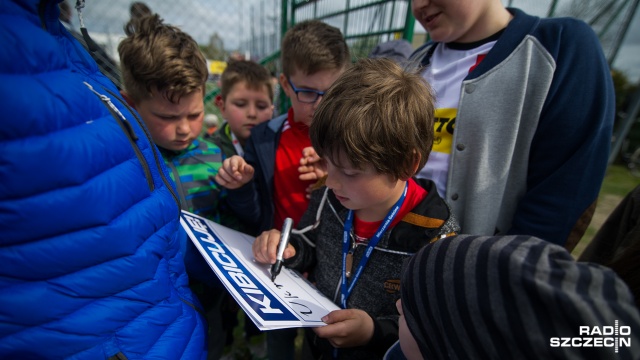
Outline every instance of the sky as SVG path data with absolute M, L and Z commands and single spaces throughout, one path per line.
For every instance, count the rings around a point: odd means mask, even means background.
M 624 72 L 632 82 L 636 83 L 640 82 L 640 7 L 635 15 L 622 45 L 613 64 L 613 67 Z
M 227 48 L 232 49 L 237 47 L 241 39 L 250 37 L 251 27 L 259 26 L 261 21 L 270 30 L 275 28 L 273 20 L 268 20 L 274 17 L 275 11 L 279 11 L 279 0 L 148 0 L 144 2 L 164 19 L 166 23 L 177 26 L 192 36 L 201 44 L 206 44 L 213 33 L 218 33 L 222 38 Z M 91 34 L 96 33 L 102 33 L 115 34 L 115 38 L 124 36 L 123 26 L 129 17 L 128 7 L 134 0 L 113 0 L 109 1 L 88 1 L 83 12 L 85 24 Z M 263 14 L 264 20 L 250 21 L 253 6 L 254 19 Z M 77 26 L 79 20 L 75 17 L 72 22 Z
M 626 74 L 629 79 L 632 83 L 640 83 L 640 6 L 636 11 L 635 15 L 630 25 L 626 35 L 616 56 L 613 63 L 613 68 L 621 71 Z M 507 5 L 510 1 L 512 6 L 517 7 L 528 13 L 539 16 L 543 16 L 546 12 L 550 4 L 550 0 L 502 0 L 503 4 Z M 560 0 L 557 7 L 557 11 L 560 12 L 564 11 L 563 4 L 566 8 L 568 0 Z M 416 32 L 424 32 L 424 29 L 416 22 Z M 610 54 L 606 53 L 607 59 Z M 601 0 L 592 0 L 595 1 L 603 1 Z
M 213 33 L 217 33 L 222 39 L 227 50 L 236 50 L 243 41 L 249 41 L 251 34 L 270 33 L 279 29 L 280 0 L 146 0 L 147 4 L 164 18 L 166 22 L 177 26 L 193 36 L 200 44 L 206 44 Z M 128 7 L 132 0 L 113 0 L 109 1 L 88 1 L 83 12 L 85 24 L 92 35 L 96 33 L 96 40 L 107 43 L 107 47 L 115 49 L 119 41 L 124 35 L 122 28 L 128 17 Z M 640 82 L 640 8 L 635 16 L 614 62 L 613 67 L 624 72 L 632 82 Z M 543 15 L 551 0 L 503 0 L 504 5 L 508 3 L 534 15 Z M 324 7 L 329 6 L 333 3 L 343 3 L 345 0 L 323 0 Z M 351 0 L 351 6 L 371 2 L 363 0 Z M 560 0 L 559 11 L 570 0 Z M 415 23 L 416 32 L 424 32 L 420 24 Z M 78 21 L 76 17 L 73 22 L 77 27 Z M 104 33 L 112 35 L 104 37 Z

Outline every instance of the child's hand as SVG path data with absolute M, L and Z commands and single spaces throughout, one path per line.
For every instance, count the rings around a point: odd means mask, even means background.
M 365 311 L 356 309 L 346 309 L 342 310 L 336 310 L 331 312 L 321 319 L 328 325 L 312 329 L 321 338 L 327 339 L 334 347 L 339 348 L 352 347 L 366 345 L 372 338 L 374 331 L 374 323 L 372 318 Z
M 302 156 L 300 160 L 300 166 L 298 170 L 300 174 L 299 179 L 304 181 L 309 180 L 317 180 L 323 177 L 327 174 L 326 165 L 325 161 L 319 157 L 313 147 L 307 147 L 303 149 Z
M 273 229 L 272 230 L 266 231 L 257 237 L 252 246 L 253 255 L 257 262 L 261 263 L 274 264 L 276 261 L 276 254 L 280 239 L 281 232 L 279 230 Z M 283 259 L 288 259 L 296 254 L 295 248 L 289 243 L 283 254 Z
M 253 178 L 254 168 L 245 162 L 244 158 L 237 155 L 231 157 L 224 160 L 222 166 L 215 177 L 215 181 L 220 185 L 228 189 L 236 189 L 247 183 Z

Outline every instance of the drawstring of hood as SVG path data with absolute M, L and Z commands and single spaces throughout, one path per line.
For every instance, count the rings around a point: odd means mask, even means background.
M 292 229 L 290 233 L 300 236 L 306 243 L 315 248 L 317 246 L 304 234 L 315 229 L 321 224 L 321 214 L 325 206 L 327 204 L 335 216 L 343 227 L 344 223 L 335 207 L 331 203 L 328 199 L 328 196 L 330 189 L 326 186 L 320 204 L 317 210 L 314 223 L 301 229 Z M 375 249 L 384 252 L 405 255 L 413 255 L 405 251 L 397 251 L 376 246 Z M 353 229 L 350 234 L 350 236 L 356 247 L 361 246 L 366 246 L 366 243 L 355 241 Z M 439 238 L 443 238 L 451 235 L 454 233 L 448 233 L 440 236 Z
M 309 231 L 316 229 L 320 224 L 320 217 L 324 206 L 327 202 L 328 193 L 329 189 L 325 188 L 323 196 L 320 204 L 316 213 L 316 218 L 314 223 L 301 229 L 292 229 L 291 233 L 294 234 L 299 235 L 306 243 L 315 248 L 315 244 L 308 239 L 304 234 Z M 335 214 L 335 209 L 333 209 L 333 210 Z
M 75 8 L 76 8 L 80 25 L 80 30 L 84 40 L 87 45 L 88 49 L 92 52 L 98 51 L 98 46 L 89 35 L 89 34 L 84 24 L 84 18 L 83 20 L 82 10 L 85 6 L 85 0 L 77 0 Z

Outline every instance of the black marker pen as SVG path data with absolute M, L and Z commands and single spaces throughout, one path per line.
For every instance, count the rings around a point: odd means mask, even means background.
M 272 265 L 271 270 L 271 279 L 273 283 L 280 272 L 282 267 L 283 261 L 283 254 L 288 244 L 293 222 L 292 219 L 287 217 L 284 222 L 276 255 L 276 262 Z

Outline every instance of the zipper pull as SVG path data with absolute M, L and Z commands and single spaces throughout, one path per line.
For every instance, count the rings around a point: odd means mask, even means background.
M 353 253 L 351 250 L 346 256 L 346 270 L 345 274 L 347 278 L 350 278 L 353 264 Z
M 139 139 L 132 126 L 125 117 L 120 111 L 113 103 L 109 97 L 96 91 L 89 83 L 83 82 L 89 89 L 92 92 L 97 95 L 100 99 L 104 103 L 118 115 L 124 125 L 125 129 L 131 138 L 135 141 Z
M 347 278 L 350 278 L 352 270 L 353 264 L 353 255 L 355 250 L 356 244 L 355 240 L 351 236 L 351 248 L 347 254 L 346 257 L 346 265 L 345 274 Z
M 93 53 L 99 50 L 99 46 L 95 42 L 89 35 L 84 23 L 84 19 L 82 14 L 82 10 L 85 5 L 85 0 L 77 0 L 75 8 L 76 8 L 79 20 L 81 33 L 86 44 L 89 50 Z

